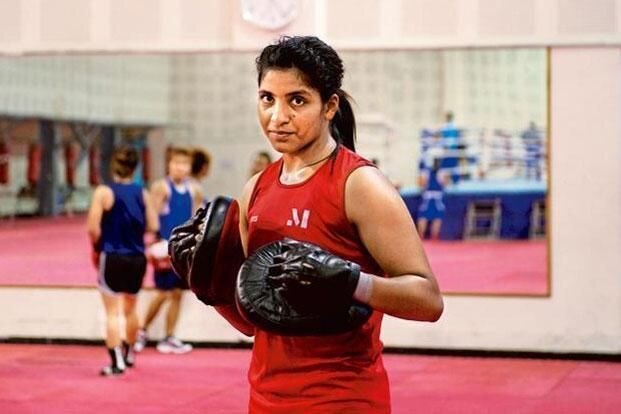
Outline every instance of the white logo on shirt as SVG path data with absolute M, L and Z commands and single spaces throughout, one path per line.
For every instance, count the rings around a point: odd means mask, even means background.
M 258 221 L 258 215 L 254 215 L 250 217 L 249 222 L 250 223 L 254 223 Z
M 310 210 L 306 210 L 306 209 L 302 211 L 302 217 L 301 221 L 300 219 L 297 208 L 292 208 L 292 218 L 288 220 L 287 221 L 287 226 L 292 226 L 294 225 L 299 227 L 305 229 L 308 227 L 308 223 L 310 214 Z

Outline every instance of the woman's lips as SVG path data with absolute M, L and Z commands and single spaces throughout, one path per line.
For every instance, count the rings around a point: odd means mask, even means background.
M 268 133 L 270 137 L 274 138 L 275 139 L 285 139 L 289 137 L 289 136 L 293 134 L 292 132 L 284 131 L 269 131 Z

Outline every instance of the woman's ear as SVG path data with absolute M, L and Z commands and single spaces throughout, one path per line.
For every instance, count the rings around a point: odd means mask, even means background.
M 336 114 L 339 108 L 339 104 L 340 100 L 339 96 L 336 93 L 331 95 L 326 104 L 325 116 L 328 121 L 332 120 Z

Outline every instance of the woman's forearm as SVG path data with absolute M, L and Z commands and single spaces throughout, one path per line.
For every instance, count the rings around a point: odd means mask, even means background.
M 374 309 L 396 317 L 410 320 L 429 321 L 433 322 L 439 319 L 443 311 L 443 302 L 442 297 L 436 285 L 424 277 L 415 275 L 405 275 L 387 278 L 370 275 L 372 281 L 368 298 L 368 304 Z

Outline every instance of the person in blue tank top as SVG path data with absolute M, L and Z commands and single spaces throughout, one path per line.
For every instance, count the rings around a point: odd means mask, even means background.
M 134 365 L 133 347 L 139 325 L 136 310 L 136 295 L 141 288 L 146 268 L 144 237 L 146 231 L 157 232 L 158 224 L 157 216 L 147 191 L 131 181 L 138 162 L 138 155 L 135 149 L 127 147 L 115 149 L 111 160 L 112 180 L 111 184 L 98 186 L 94 191 L 87 219 L 88 234 L 93 245 L 94 264 L 98 270 L 98 285 L 106 312 L 106 346 L 112 362 L 101 370 L 101 374 L 106 376 L 122 374 L 126 368 Z M 121 308 L 125 319 L 125 341 L 121 343 L 118 314 Z
M 445 212 L 445 206 L 443 202 L 444 189 L 450 182 L 450 178 L 448 174 L 442 171 L 442 158 L 435 158 L 431 166 L 422 170 L 419 177 L 419 185 L 422 190 L 422 201 L 418 211 L 417 229 L 421 238 L 424 238 L 429 224 L 431 222 L 430 234 L 430 238 L 435 240 L 439 238 L 440 231 Z
M 164 242 L 168 240 L 173 229 L 188 220 L 200 205 L 203 197 L 189 181 L 191 169 L 192 155 L 191 150 L 180 147 L 174 147 L 169 150 L 167 168 L 167 177 L 157 181 L 152 185 L 151 191 L 155 208 L 159 215 L 160 228 L 159 235 Z M 191 351 L 191 345 L 184 343 L 175 336 L 175 330 L 179 318 L 184 290 L 188 288 L 175 273 L 168 258 L 167 251 L 160 257 L 156 257 L 151 261 L 154 267 L 154 278 L 156 289 L 156 293 L 149 303 L 145 319 L 138 333 L 138 337 L 134 349 L 140 353 L 148 341 L 147 330 L 159 312 L 164 303 L 168 303 L 165 326 L 166 336 L 156 344 L 159 352 L 181 354 Z
M 450 111 L 445 114 L 446 121 L 439 130 L 444 150 L 451 155 L 444 155 L 443 167 L 450 171 L 451 171 L 451 178 L 452 182 L 456 183 L 461 179 L 461 175 L 457 172 L 460 161 L 460 156 L 455 156 L 454 151 L 462 149 L 464 143 L 461 138 L 462 134 L 461 130 L 456 125 L 454 122 L 454 114 Z

